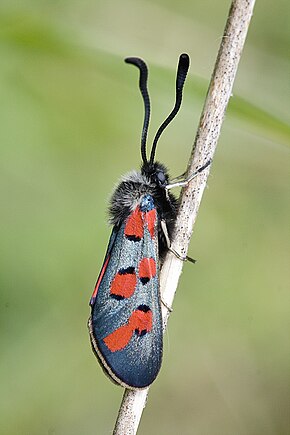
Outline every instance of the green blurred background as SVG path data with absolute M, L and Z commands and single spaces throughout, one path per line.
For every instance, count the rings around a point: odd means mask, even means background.
M 125 56 L 134 55 L 144 57 L 150 66 L 150 87 L 153 111 L 149 142 L 173 104 L 176 63 L 181 51 L 191 55 L 191 70 L 186 86 L 182 111 L 160 140 L 157 157 L 169 166 L 172 176 L 180 175 L 186 167 L 203 102 L 221 38 L 230 2 L 201 0 L 194 1 L 73 0 L 33 1 L 1 0 L 0 13 L 1 275 L 0 433 L 6 435 L 83 435 L 109 434 L 113 427 L 123 391 L 104 376 L 91 351 L 86 324 L 89 313 L 88 302 L 101 265 L 110 231 L 106 221 L 107 201 L 114 185 L 123 173 L 140 165 L 139 143 L 143 118 L 143 108 L 137 85 L 137 70 L 122 63 Z M 267 435 L 290 433 L 289 279 L 288 271 L 289 215 L 289 120 L 287 110 L 289 95 L 289 65 L 287 57 L 289 42 L 289 2 L 264 0 L 257 3 L 219 144 L 191 243 L 190 255 L 199 260 L 196 265 L 185 264 L 165 339 L 164 361 L 160 375 L 152 387 L 139 434 Z

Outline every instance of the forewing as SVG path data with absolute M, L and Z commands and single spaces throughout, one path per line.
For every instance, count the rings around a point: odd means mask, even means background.
M 106 270 L 111 256 L 111 253 L 113 245 L 114 245 L 118 230 L 114 227 L 111 234 L 104 261 L 100 272 L 90 301 L 90 306 L 94 306 L 95 300 L 99 287 L 101 283 Z
M 159 292 L 158 266 L 157 217 L 155 208 L 146 213 L 142 212 L 137 208 L 116 232 L 115 237 L 103 275 L 99 283 L 93 306 L 89 323 L 91 338 L 94 350 L 111 378 L 124 386 L 134 388 L 143 388 L 151 384 L 159 372 L 162 356 L 162 322 Z

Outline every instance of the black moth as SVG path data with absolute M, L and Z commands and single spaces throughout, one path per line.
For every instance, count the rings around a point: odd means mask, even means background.
M 90 302 L 92 312 L 89 321 L 89 328 L 92 347 L 104 370 L 114 382 L 131 389 L 138 389 L 146 387 L 152 383 L 158 374 L 161 365 L 163 348 L 161 304 L 159 290 L 159 270 L 165 254 L 169 248 L 181 261 L 186 259 L 173 250 L 170 245 L 178 208 L 178 200 L 168 191 L 173 187 L 186 185 L 190 180 L 208 165 L 207 163 L 188 178 L 169 185 L 168 171 L 164 165 L 155 161 L 156 146 L 161 134 L 178 112 L 182 101 L 182 92 L 189 65 L 189 58 L 187 54 L 182 54 L 179 59 L 176 81 L 176 99 L 174 108 L 159 128 L 154 139 L 149 159 L 146 153 L 146 142 L 150 116 L 150 102 L 147 87 L 147 79 L 148 73 L 146 65 L 140 58 L 126 58 L 126 62 L 135 65 L 140 71 L 139 87 L 144 101 L 145 114 L 141 142 L 142 165 L 140 172 L 133 171 L 126 175 L 115 190 L 110 203 L 110 219 L 113 229 L 103 265 Z

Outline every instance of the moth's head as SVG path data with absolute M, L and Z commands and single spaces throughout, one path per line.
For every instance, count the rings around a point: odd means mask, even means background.
M 153 162 L 152 164 L 148 162 L 148 163 L 143 164 L 141 168 L 141 174 L 145 176 L 152 183 L 158 186 L 158 187 L 165 188 L 169 181 L 169 177 L 167 168 L 162 164 L 158 162 Z

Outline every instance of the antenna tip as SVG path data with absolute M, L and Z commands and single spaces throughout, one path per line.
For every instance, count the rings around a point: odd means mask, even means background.
M 182 53 L 179 58 L 179 61 L 180 67 L 181 65 L 184 69 L 188 69 L 189 68 L 190 60 L 189 55 L 185 53 Z
M 132 59 L 134 59 L 134 57 L 126 57 L 125 59 L 124 57 L 124 62 L 127 63 L 131 63 Z
M 140 69 L 147 70 L 146 64 L 145 63 L 141 58 L 137 57 L 128 57 L 124 59 L 125 63 L 134 65 Z

